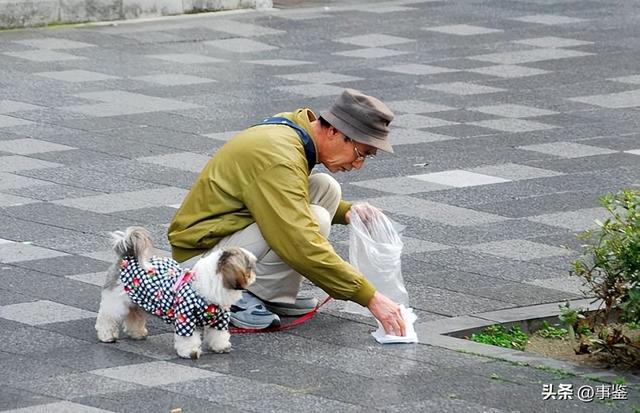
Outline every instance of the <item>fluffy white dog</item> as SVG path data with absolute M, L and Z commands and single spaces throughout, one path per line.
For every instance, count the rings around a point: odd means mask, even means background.
M 149 231 L 140 227 L 130 227 L 124 231 L 117 231 L 111 234 L 113 239 L 113 248 L 119 259 L 108 270 L 106 283 L 102 291 L 100 307 L 95 327 L 99 339 L 104 342 L 115 342 L 119 335 L 120 325 L 123 324 L 124 332 L 134 339 L 144 339 L 147 335 L 145 311 L 175 325 L 175 349 L 179 357 L 197 359 L 202 353 L 200 328 L 204 330 L 204 343 L 214 352 L 229 352 L 231 348 L 229 329 L 229 307 L 241 298 L 242 293 L 255 279 L 255 256 L 243 248 L 228 248 L 214 251 L 200 259 L 191 271 L 181 268 L 176 261 L 170 258 L 152 256 L 153 247 Z

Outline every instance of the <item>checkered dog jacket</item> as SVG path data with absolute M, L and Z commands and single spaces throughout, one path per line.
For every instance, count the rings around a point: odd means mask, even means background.
M 150 261 L 151 266 L 147 271 L 143 268 L 135 257 L 124 257 L 120 266 L 120 279 L 124 286 L 124 290 L 132 301 L 149 313 L 158 316 L 168 323 L 175 325 L 175 333 L 181 336 L 192 336 L 197 327 L 207 326 L 219 330 L 228 330 L 230 310 L 206 302 L 192 287 L 191 282 L 192 274 L 186 269 L 182 269 L 175 260 L 165 257 L 153 257 Z M 175 292 L 173 288 L 176 282 L 182 275 L 183 279 Z

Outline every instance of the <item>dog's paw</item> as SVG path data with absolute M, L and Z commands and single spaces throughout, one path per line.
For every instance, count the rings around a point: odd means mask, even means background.
M 219 353 L 217 354 L 226 353 L 230 353 L 232 347 L 230 343 L 227 344 L 227 345 L 217 348 L 211 348 L 211 351 L 214 353 Z
M 126 328 L 125 327 L 125 332 L 131 339 L 138 340 L 143 340 L 147 338 L 148 334 L 148 330 L 145 328 L 140 330 L 136 330 L 132 331 Z
M 182 352 L 178 352 L 178 354 L 181 358 L 190 359 L 196 360 L 197 359 L 201 356 L 202 352 L 201 348 L 196 348 L 198 349 L 191 349 L 190 351 Z
M 118 334 L 117 332 L 101 330 L 97 330 L 97 336 L 100 341 L 104 343 L 112 343 L 116 342 L 118 338 Z

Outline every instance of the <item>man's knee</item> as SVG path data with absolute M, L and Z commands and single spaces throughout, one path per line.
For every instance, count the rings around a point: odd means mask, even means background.
M 310 203 L 324 207 L 329 213 L 332 218 L 335 213 L 341 199 L 341 186 L 334 178 L 327 174 L 323 173 L 316 174 L 312 174 L 309 178 L 309 183 Z
M 311 209 L 314 216 L 320 228 L 320 232 L 326 237 L 328 237 L 330 232 L 331 226 L 332 218 L 329 213 L 326 209 L 320 206 L 316 205 L 311 205 Z
M 311 191 L 316 191 L 324 194 L 329 193 L 341 199 L 341 187 L 337 180 L 328 174 L 324 173 L 318 173 L 310 175 L 309 180 L 309 184 Z

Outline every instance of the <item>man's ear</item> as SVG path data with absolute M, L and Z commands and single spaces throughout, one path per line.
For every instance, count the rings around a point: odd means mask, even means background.
M 331 126 L 330 126 L 328 130 L 328 136 L 330 140 L 334 140 L 340 137 L 341 133 L 335 127 Z

